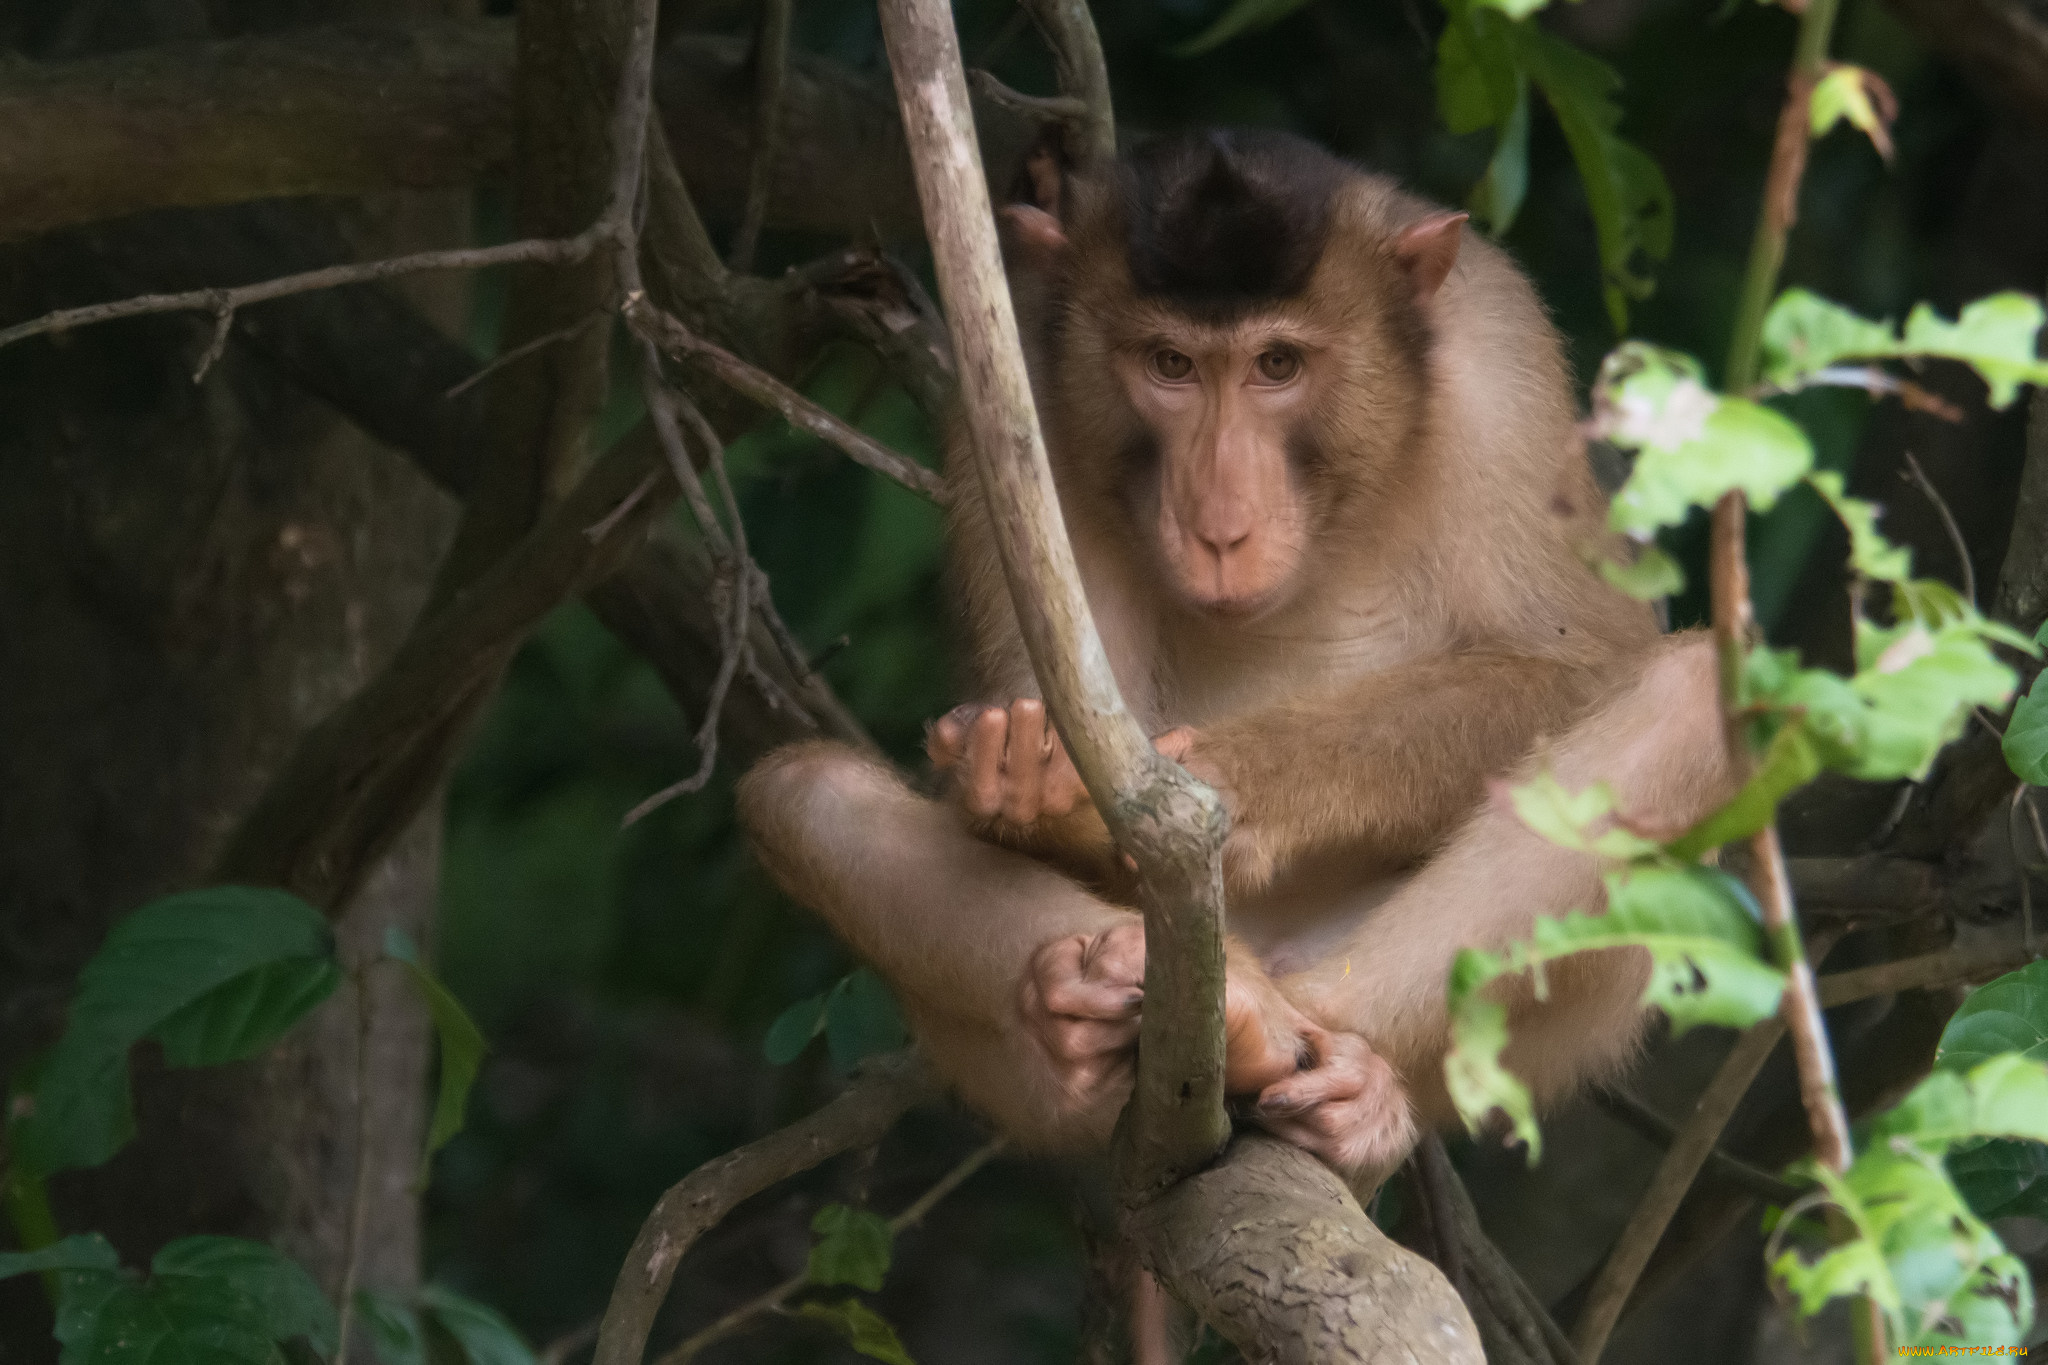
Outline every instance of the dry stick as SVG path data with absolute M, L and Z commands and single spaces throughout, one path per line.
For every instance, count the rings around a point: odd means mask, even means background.
M 592 313 L 579 321 L 534 338 L 499 354 L 467 377 L 446 389 L 442 395 L 444 399 L 452 399 L 467 391 L 521 358 L 554 344 L 576 338 L 592 326 L 609 319 L 610 310 L 601 310 Z
M 986 70 L 974 69 L 968 73 L 972 89 L 989 101 L 1035 122 L 1085 126 L 1090 114 L 1089 106 L 1081 99 L 1070 96 L 1031 96 L 1010 88 Z
M 774 166 L 780 149 L 783 95 L 787 75 L 793 7 L 792 0 L 764 0 L 761 24 L 753 58 L 756 100 L 753 153 L 741 222 L 730 253 L 729 266 L 734 272 L 750 273 L 766 212 Z
M 942 0 L 882 0 L 882 24 L 942 296 L 954 335 L 975 462 L 992 517 L 1011 597 L 1042 693 L 1094 802 L 1121 846 L 1137 863 L 1144 891 L 1147 961 L 1138 1078 L 1128 1130 L 1133 1188 L 1155 1189 L 1213 1159 L 1230 1134 L 1222 1093 L 1222 808 L 1214 793 L 1157 753 L 1124 705 L 1083 592 L 1056 495 L 1002 266 L 951 13 Z
M 1785 1030 L 1782 1021 L 1774 1016 L 1749 1028 L 1739 1038 L 1677 1134 L 1594 1281 L 1571 1337 L 1585 1365 L 1596 1363 L 1634 1287 L 1664 1231 L 1749 1086 Z
M 861 432 L 794 389 L 727 350 L 695 334 L 679 320 L 655 307 L 642 296 L 629 298 L 624 310 L 629 324 L 663 352 L 703 370 L 746 397 L 781 414 L 793 426 L 831 444 L 858 463 L 937 502 L 944 502 L 944 484 L 939 475 Z
M 800 1273 L 738 1307 L 657 1358 L 655 1365 L 688 1365 L 704 1348 L 726 1337 L 760 1315 L 779 1310 L 785 1302 L 811 1282 Z M 920 1197 L 888 1223 L 892 1236 L 918 1225 L 935 1206 L 1007 1146 L 1006 1140 L 1000 1137 L 971 1152 Z
M 939 1084 L 920 1059 L 903 1052 L 866 1064 L 840 1096 L 800 1121 L 702 1165 L 665 1193 L 643 1225 L 620 1270 L 600 1331 L 593 1365 L 640 1365 L 649 1333 L 683 1255 L 698 1238 L 744 1200 L 835 1155 L 879 1140 L 909 1108 L 938 1096 Z
M 1764 313 L 1776 286 L 1797 204 L 1810 133 L 1809 111 L 1813 89 L 1823 71 L 1839 0 L 1811 0 L 1801 15 L 1796 48 L 1724 380 L 1729 391 L 1742 392 L 1755 383 Z M 1851 1157 L 1848 1123 L 1836 1085 L 1833 1063 L 1811 969 L 1804 952 L 1785 863 L 1774 824 L 1752 836 L 1753 886 L 1777 963 L 1788 977 L 1780 1012 L 1791 1035 L 1817 1158 L 1834 1170 L 1846 1169 Z M 1713 512 L 1711 564 L 1714 629 L 1721 656 L 1722 700 L 1728 715 L 1728 741 L 1737 772 L 1747 775 L 1752 764 L 1736 712 L 1741 661 L 1755 631 L 1744 542 L 1747 507 L 1741 491 L 1725 494 Z
M 1709 1148 L 1702 1168 L 1747 1193 L 1784 1206 L 1799 1195 L 1800 1189 L 1733 1155 L 1718 1145 Z M 1669 1149 L 1679 1136 L 1678 1127 L 1649 1105 L 1624 1090 L 1595 1089 L 1593 1101 L 1609 1116 L 1659 1147 Z
M 1958 559 L 1964 596 L 1973 608 L 1978 604 L 1975 570 L 1965 537 L 1949 506 L 1912 453 L 1908 451 L 1903 454 L 1907 468 L 1903 477 L 1915 485 L 1933 507 L 1942 523 Z

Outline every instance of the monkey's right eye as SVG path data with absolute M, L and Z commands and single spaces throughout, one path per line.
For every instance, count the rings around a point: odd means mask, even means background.
M 1185 381 L 1192 375 L 1194 368 L 1193 360 L 1184 354 L 1169 348 L 1163 348 L 1152 353 L 1150 360 L 1150 366 L 1155 376 L 1167 382 L 1177 383 Z

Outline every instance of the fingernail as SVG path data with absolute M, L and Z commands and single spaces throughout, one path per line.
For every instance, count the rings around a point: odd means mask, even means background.
M 1261 1113 L 1269 1115 L 1281 1115 L 1291 1112 L 1296 1106 L 1291 1097 L 1283 1095 L 1261 1097 L 1257 1107 Z
M 1142 1003 L 1145 993 L 1141 990 L 1131 990 L 1124 996 L 1124 1005 L 1129 1006 L 1136 1006 Z

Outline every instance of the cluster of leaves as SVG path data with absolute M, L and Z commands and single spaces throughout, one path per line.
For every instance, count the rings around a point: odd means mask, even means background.
M 824 1034 L 833 1065 L 844 1073 L 864 1058 L 903 1047 L 909 1036 L 891 992 L 878 976 L 863 966 L 841 977 L 830 989 L 792 1004 L 773 1021 L 764 1039 L 764 1053 L 771 1063 L 782 1066 L 798 1058 L 818 1035 Z
M 1629 828 L 1604 785 L 1573 794 L 1547 775 L 1509 794 L 1521 819 L 1547 839 L 1605 862 L 1606 913 L 1539 920 L 1531 942 L 1459 954 L 1450 983 L 1454 1046 L 1445 1066 L 1450 1093 L 1471 1126 L 1500 1109 L 1534 1154 L 1540 1140 L 1525 1087 L 1502 1062 L 1511 1035 L 1496 981 L 1528 973 L 1540 998 L 1545 966 L 1575 953 L 1623 949 L 1647 953 L 1653 966 L 1643 996 L 1680 1030 L 1702 1022 L 1745 1027 L 1774 1013 L 1797 942 L 1770 942 L 1744 888 L 1697 859 L 1770 825 L 1783 798 L 1825 769 L 1867 781 L 1921 777 L 1977 707 L 2003 708 L 2017 680 L 1993 646 L 2038 654 L 2036 642 L 1985 616 L 1946 583 L 1912 577 L 1911 554 L 1878 531 L 1878 507 L 1847 495 L 1840 475 L 1815 469 L 1812 445 L 1799 426 L 1752 396 L 1714 393 L 1692 358 L 1632 341 L 1607 358 L 1595 388 L 1595 429 L 1635 457 L 1631 476 L 1613 500 L 1610 527 L 1645 545 L 1635 565 L 1603 567 L 1612 583 L 1645 598 L 1674 590 L 1679 575 L 1651 538 L 1736 490 L 1763 509 L 1803 480 L 1847 528 L 1855 592 L 1855 673 L 1804 667 L 1795 652 L 1755 646 L 1735 662 L 1732 707 L 1755 761 L 1750 779 L 1729 803 L 1675 838 Z M 1819 1189 L 1780 1221 L 1779 1232 L 1819 1247 L 1813 1256 L 1786 1249 L 1773 1266 L 1808 1314 L 1838 1295 L 1866 1295 L 1883 1310 L 1899 1345 L 2016 1344 L 2034 1316 L 2029 1278 L 1984 1220 L 2035 1209 L 2037 1180 L 2048 1164 L 2048 1074 L 2039 1057 L 2048 1029 L 2048 975 L 2033 967 L 1982 990 L 1952 1024 L 1940 1071 L 1864 1133 L 1853 1165 L 1839 1173 L 1808 1162 L 1794 1172 Z M 1966 362 L 1985 379 L 1994 406 L 2010 405 L 2022 384 L 2048 382 L 2034 346 L 2045 316 L 2039 302 L 2011 293 L 1972 303 L 1953 324 L 1922 306 L 1900 331 L 1794 289 L 1777 300 L 1765 323 L 1762 372 L 1774 393 L 1839 382 L 1887 389 L 1879 363 L 1937 358 Z M 2048 700 L 2029 695 L 2016 710 L 2006 743 L 2015 771 L 2031 782 L 2048 775 Z M 1887 616 L 1867 614 L 1880 586 Z
M 889 1222 L 869 1210 L 842 1204 L 829 1204 L 819 1210 L 811 1224 L 815 1239 L 809 1253 L 805 1278 L 808 1285 L 824 1287 L 847 1285 L 873 1293 L 881 1290 L 892 1258 L 894 1231 Z M 892 1326 L 870 1307 L 855 1297 L 834 1300 L 812 1299 L 796 1308 L 798 1316 L 819 1322 L 834 1330 L 859 1354 L 895 1365 L 915 1365 Z
M 346 973 L 328 923 L 312 906 L 280 889 L 217 887 L 162 897 L 119 921 L 81 973 L 62 1036 L 13 1078 L 8 1099 L 6 1202 L 24 1251 L 0 1254 L 0 1277 L 43 1272 L 56 1300 L 64 1364 L 232 1360 L 271 1365 L 283 1343 L 299 1340 L 324 1358 L 336 1350 L 336 1314 L 301 1268 L 266 1245 L 225 1237 L 191 1237 L 166 1245 L 143 1277 L 122 1269 L 114 1250 L 95 1233 L 58 1239 L 42 1185 L 52 1173 L 104 1164 L 136 1133 L 129 1066 L 133 1046 L 152 1039 L 175 1068 L 220 1065 L 255 1056 L 283 1038 L 334 992 Z M 430 1009 L 441 1046 L 441 1084 L 427 1148 L 428 1155 L 461 1129 L 469 1090 L 484 1052 L 484 1039 L 459 1003 L 424 966 L 411 941 L 392 929 L 383 959 L 406 973 Z M 514 1332 L 486 1308 L 436 1289 L 422 1298 L 422 1307 L 474 1365 L 512 1365 L 532 1358 Z M 425 1361 L 423 1353 L 390 1346 L 380 1331 L 376 1338 L 385 1365 Z M 414 1309 L 389 1306 L 373 1321 L 414 1322 L 413 1337 L 424 1341 Z

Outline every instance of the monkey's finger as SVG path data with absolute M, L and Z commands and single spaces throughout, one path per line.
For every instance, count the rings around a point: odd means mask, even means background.
M 1124 984 L 1069 977 L 1040 981 L 1040 997 L 1046 1010 L 1054 1016 L 1099 1020 L 1136 1019 L 1142 1007 L 1143 990 Z
M 1068 1062 L 1084 1062 L 1130 1048 L 1138 1039 L 1138 1025 L 1135 1020 L 1112 1023 L 1094 1020 L 1056 1019 L 1050 1020 L 1041 1035 L 1055 1057 Z
M 1046 759 L 1041 800 L 1041 813 L 1048 816 L 1064 816 L 1073 812 L 1087 799 L 1087 793 L 1070 755 L 1056 733 L 1048 735 L 1050 751 Z
M 1009 714 L 1000 707 L 991 707 L 981 712 L 974 720 L 969 731 L 963 775 L 965 804 L 970 813 L 980 818 L 995 818 L 1002 810 L 1002 759 Z
M 1098 983 L 1129 988 L 1142 987 L 1145 973 L 1145 943 L 1142 923 L 1134 920 L 1103 932 L 1085 941 L 1079 961 L 1081 976 Z
M 929 726 L 926 733 L 926 749 L 935 769 L 943 770 L 956 764 L 964 755 L 970 728 L 975 720 L 987 708 L 983 703 L 969 702 L 955 707 Z
M 1022 825 L 1036 822 L 1040 815 L 1044 765 L 1045 711 L 1043 702 L 1035 699 L 1019 699 L 1011 705 L 1005 754 L 1002 813 L 1006 820 Z

